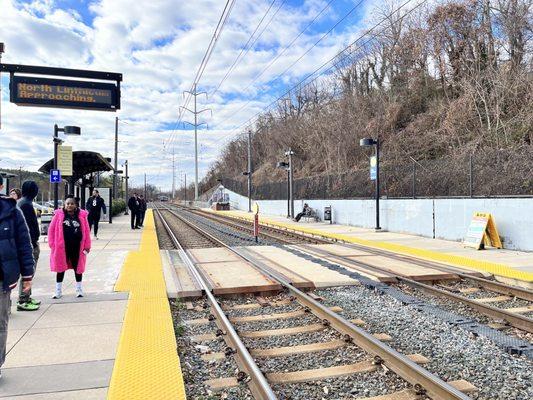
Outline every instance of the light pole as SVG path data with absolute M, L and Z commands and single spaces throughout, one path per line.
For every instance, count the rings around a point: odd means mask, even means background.
M 124 193 L 126 208 L 125 206 L 125 211 L 124 215 L 129 215 L 128 210 L 127 203 L 129 198 L 128 195 L 128 182 L 129 178 L 128 171 L 128 160 L 125 160 L 124 164 L 125 172 L 125 195 Z
M 277 165 L 278 168 L 281 168 L 287 171 L 287 218 L 290 218 L 290 176 L 289 163 L 287 162 L 278 162 Z
M 375 146 L 375 190 L 376 212 L 376 223 L 375 230 L 381 230 L 380 223 L 379 207 L 380 189 L 380 182 L 379 178 L 380 174 L 379 167 L 379 145 L 380 147 L 379 137 L 376 139 L 368 138 L 364 138 L 360 140 L 360 146 L 364 147 L 368 147 Z M 371 172 L 371 178 L 372 176 L 372 171 Z
M 63 132 L 66 135 L 74 135 L 78 136 L 81 135 L 81 131 L 80 127 L 74 126 L 66 126 L 60 129 L 56 123 L 54 126 L 54 134 L 53 138 L 54 148 L 54 168 L 52 169 L 58 170 L 58 146 L 64 141 L 59 138 L 59 132 Z M 58 203 L 59 191 L 59 182 L 54 182 L 54 208 L 56 211 L 59 207 Z
M 285 156 L 287 156 L 289 160 L 288 162 L 289 180 L 289 188 L 290 208 L 290 217 L 294 219 L 294 207 L 293 186 L 293 169 L 292 156 L 295 154 L 290 147 L 289 150 L 285 152 Z

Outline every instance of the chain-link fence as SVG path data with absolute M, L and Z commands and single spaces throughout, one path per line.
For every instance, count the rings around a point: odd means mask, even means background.
M 382 196 L 393 198 L 442 197 L 533 196 L 533 151 L 509 151 L 499 150 L 440 159 L 419 161 L 411 159 L 400 162 L 387 162 L 386 155 L 381 158 L 380 173 L 380 188 Z M 294 198 L 299 199 L 333 199 L 366 198 L 374 196 L 375 190 L 375 182 L 370 180 L 369 169 L 348 172 L 343 174 L 315 176 L 294 180 Z M 252 197 L 259 200 L 286 199 L 288 191 L 288 182 L 286 180 L 253 186 Z M 247 182 L 224 178 L 222 182 L 225 187 L 242 195 L 247 195 Z

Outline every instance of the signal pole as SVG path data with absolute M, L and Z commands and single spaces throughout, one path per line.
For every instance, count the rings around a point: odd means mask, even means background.
M 191 110 L 184 106 L 181 107 L 194 115 L 194 123 L 183 121 L 194 127 L 195 158 L 195 200 L 198 200 L 199 193 L 198 192 L 198 142 L 197 131 L 198 127 L 206 123 L 198 123 L 198 115 L 206 111 L 212 111 L 209 109 L 204 109 L 197 112 L 197 95 L 205 94 L 207 99 L 207 92 L 197 92 L 197 86 L 195 83 L 193 86 L 193 91 L 185 91 L 184 94 L 187 93 L 194 97 L 194 110 Z
M 129 179 L 128 168 L 128 160 L 125 160 L 125 165 L 124 163 L 125 169 L 125 203 L 126 205 L 125 210 L 125 214 L 123 215 L 128 215 L 128 209 L 127 205 L 129 197 L 128 192 L 128 188 L 129 182 L 128 184 Z
M 175 157 L 175 150 L 173 146 L 172 155 L 172 199 L 176 198 L 175 197 Z
M 117 161 L 118 155 L 118 117 L 116 117 L 115 122 L 115 133 L 114 154 L 114 162 L 113 183 L 113 191 L 112 195 L 113 199 L 117 199 L 117 165 L 118 159 Z
M 248 181 L 248 212 L 252 211 L 251 207 L 252 199 L 251 201 L 252 191 L 252 159 L 251 138 L 252 132 L 250 128 L 250 130 L 248 130 L 248 172 L 247 170 L 248 176 L 247 175 Z

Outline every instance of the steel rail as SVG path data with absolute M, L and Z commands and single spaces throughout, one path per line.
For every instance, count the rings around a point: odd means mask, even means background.
M 499 319 L 503 319 L 515 327 L 530 333 L 533 333 L 533 320 L 517 313 L 513 313 L 490 305 L 481 303 L 471 299 L 459 295 L 446 290 L 427 285 L 407 278 L 398 278 L 400 281 L 428 292 L 435 293 L 451 298 L 468 305 L 468 306 L 485 315 Z
M 454 293 L 412 280 L 408 276 L 398 273 L 392 274 L 396 279 L 412 286 L 418 287 L 428 292 L 436 293 L 448 297 L 466 304 L 479 312 L 488 316 L 505 320 L 513 326 L 528 332 L 533 332 L 533 320 L 522 315 L 494 307 Z M 334 255 L 325 250 L 313 248 L 308 250 L 304 244 L 303 249 L 300 246 L 297 250 L 308 255 L 322 257 L 349 266 L 350 264 L 376 271 L 390 275 L 390 271 L 361 261 L 356 261 L 340 255 Z
M 179 242 L 159 210 L 156 205 L 155 210 L 171 239 L 177 248 L 181 257 L 189 269 L 192 273 L 194 278 L 203 290 L 211 307 L 227 338 L 232 345 L 240 365 L 238 366 L 242 369 L 250 376 L 251 389 L 258 400 L 277 400 L 277 397 L 268 383 L 265 377 L 248 351 L 214 296 L 204 279 Z M 171 213 L 173 212 L 167 208 Z
M 292 285 L 285 277 L 262 263 L 245 254 L 243 250 L 230 247 L 217 238 L 220 244 L 269 277 L 276 280 L 303 304 L 309 308 L 316 316 L 326 321 L 338 331 L 348 336 L 353 342 L 364 350 L 374 355 L 376 363 L 382 364 L 413 385 L 417 391 L 427 395 L 436 400 L 467 400 L 471 398 L 398 352 L 355 325 L 329 309 Z M 175 216 L 190 225 L 193 225 L 174 211 L 168 210 Z M 211 234 L 196 226 L 196 230 L 214 238 Z
M 187 211 L 211 220 L 219 222 L 239 230 L 247 232 L 253 232 L 253 228 L 249 226 L 252 224 L 247 221 L 242 221 L 211 214 L 210 213 L 206 213 L 200 210 L 184 208 Z M 281 238 L 273 235 L 269 233 L 265 233 L 263 230 L 259 232 L 259 236 L 263 236 L 270 239 L 281 242 L 285 244 L 297 244 L 292 242 L 285 238 Z M 300 240 L 304 239 L 309 242 L 326 242 L 323 240 L 311 237 L 294 234 L 290 233 L 294 237 Z M 266 227 L 284 236 L 287 236 L 285 231 L 281 231 L 274 228 Z
M 419 259 L 411 256 L 398 254 L 388 251 L 379 249 L 375 249 L 367 246 L 343 242 L 337 244 L 347 248 L 357 249 L 396 260 L 409 262 L 417 265 L 442 271 L 454 274 L 463 279 L 472 281 L 489 290 L 505 295 L 509 295 L 529 301 L 533 301 L 533 291 L 527 289 L 509 285 L 479 277 L 469 275 L 462 272 L 457 268 L 439 263 Z M 314 236 L 305 235 L 294 230 L 281 229 L 268 224 L 262 224 L 270 229 L 281 233 L 290 231 L 294 236 L 304 237 L 316 240 L 321 240 L 325 243 L 333 243 L 326 238 L 319 239 Z M 250 221 L 224 216 L 216 216 L 221 220 L 228 220 L 242 222 L 250 225 Z M 209 214 L 199 210 L 194 210 L 194 212 L 199 213 L 208 218 Z M 332 256 L 336 255 L 328 252 Z M 288 241 L 287 244 L 293 244 Z

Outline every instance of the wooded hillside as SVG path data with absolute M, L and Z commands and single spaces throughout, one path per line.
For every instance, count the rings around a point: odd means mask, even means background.
M 408 13 L 408 8 L 394 13 L 400 3 L 388 3 L 375 15 L 376 23 L 383 20 L 379 28 L 356 45 L 365 44 L 351 55 L 339 54 L 334 72 L 326 77 L 294 90 L 273 109 L 262 114 L 253 128 L 254 184 L 284 181 L 287 174 L 275 166 L 289 147 L 294 150 L 295 178 L 328 176 L 329 191 L 342 191 L 342 182 L 338 176 L 363 177 L 351 183 L 365 188 L 362 195 L 372 188 L 368 178 L 368 149 L 359 147 L 359 138 L 379 136 L 382 143 L 382 160 L 385 194 L 400 195 L 409 190 L 413 166 L 418 169 L 417 182 L 421 195 L 465 195 L 463 188 L 468 177 L 470 157 L 474 159 L 477 194 L 533 194 L 533 86 L 531 41 L 533 0 L 462 0 L 442 2 Z M 218 178 L 244 181 L 247 159 L 246 134 L 230 142 L 203 181 L 203 187 L 212 187 Z M 359 192 L 336 194 L 348 197 Z M 461 194 L 453 191 L 461 186 Z

